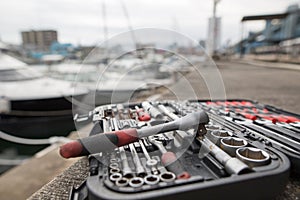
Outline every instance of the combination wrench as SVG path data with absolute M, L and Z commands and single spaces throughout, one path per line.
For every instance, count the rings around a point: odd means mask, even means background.
M 136 150 L 132 142 L 130 145 L 129 143 L 129 146 L 132 156 L 136 169 L 136 171 L 137 175 L 142 177 L 146 176 L 146 172 L 142 164 L 141 163 L 140 159 Z

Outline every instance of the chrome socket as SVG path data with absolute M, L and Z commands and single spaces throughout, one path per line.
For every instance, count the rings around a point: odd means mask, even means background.
M 130 179 L 134 177 L 134 173 L 132 172 L 124 172 L 123 170 L 123 176 L 126 178 Z
M 130 179 L 129 184 L 130 186 L 135 188 L 140 187 L 144 184 L 144 179 L 139 177 L 134 177 Z
M 108 166 L 111 168 L 119 168 L 119 164 L 115 162 L 113 163 L 112 163 Z
M 221 149 L 222 149 L 227 152 L 230 156 L 236 156 L 236 150 L 239 148 L 247 146 L 247 141 L 243 139 L 234 137 L 229 137 L 221 139 L 220 145 Z
M 176 179 L 176 175 L 174 173 L 170 172 L 164 172 L 160 174 L 159 177 L 161 181 L 166 182 L 171 182 L 175 180 Z
M 110 163 L 118 163 L 119 161 L 119 159 L 117 158 L 111 158 L 110 161 Z
M 127 178 L 123 177 L 123 178 L 116 180 L 115 184 L 117 185 L 115 186 L 123 187 L 127 186 L 129 182 L 129 180 Z
M 109 179 L 114 182 L 122 178 L 122 175 L 119 173 L 114 173 L 110 175 Z
M 221 126 L 211 124 L 207 124 L 206 126 L 205 124 L 206 129 L 210 131 L 216 130 L 220 130 L 221 128 Z
M 233 133 L 232 135 L 232 132 L 227 131 L 223 130 L 212 130 L 214 131 L 210 131 L 207 135 L 208 140 L 209 139 L 215 144 L 219 146 L 220 146 L 220 140 L 224 138 L 231 137 L 232 137 Z
M 149 185 L 155 185 L 159 183 L 160 179 L 158 176 L 154 175 L 148 175 L 144 178 L 144 182 Z
M 206 138 L 199 140 L 201 143 L 201 148 L 203 148 L 203 151 L 211 154 L 217 160 L 222 164 L 223 164 L 227 173 L 232 174 L 242 174 L 247 173 L 250 171 L 249 166 L 240 160 L 234 157 L 231 157 L 231 156 L 216 145 L 210 140 Z
M 111 168 L 110 171 L 111 174 L 118 173 L 120 173 L 122 171 L 118 168 Z
M 265 165 L 269 164 L 270 160 L 270 155 L 265 151 L 257 148 L 249 147 L 244 147 L 236 150 L 236 157 L 251 167 L 256 167 Z

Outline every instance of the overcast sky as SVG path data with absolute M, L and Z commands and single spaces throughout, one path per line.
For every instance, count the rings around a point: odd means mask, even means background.
M 0 3 L 0 37 L 2 41 L 10 43 L 21 43 L 21 37 L 20 31 L 31 29 L 56 29 L 59 34 L 59 42 L 70 42 L 76 44 L 93 44 L 103 40 L 103 16 L 102 5 L 104 0 L 7 0 L 9 1 L 2 0 Z M 133 28 L 139 28 L 148 27 L 174 29 L 191 37 L 196 40 L 205 39 L 207 36 L 208 18 L 212 15 L 212 0 L 124 0 L 127 8 L 131 23 Z M 241 36 L 241 28 L 240 21 L 242 16 L 249 15 L 280 13 L 285 11 L 288 5 L 300 3 L 300 0 L 221 0 L 217 9 L 218 16 L 222 17 L 222 41 L 223 45 L 227 41 L 235 42 L 239 40 Z M 120 0 L 105 0 L 108 31 L 110 36 L 121 32 L 128 31 L 128 24 L 123 11 Z M 263 22 L 250 22 L 246 24 L 246 32 L 249 30 L 257 30 L 263 27 Z

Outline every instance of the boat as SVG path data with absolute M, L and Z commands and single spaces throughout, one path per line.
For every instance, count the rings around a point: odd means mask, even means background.
M 135 68 L 135 65 L 141 63 L 136 60 L 125 60 L 123 63 L 118 62 L 111 64 L 107 69 L 107 66 L 103 64 L 86 64 L 64 63 L 48 66 L 36 66 L 39 70 L 53 78 L 70 81 L 75 85 L 89 89 L 90 93 L 84 99 L 81 103 L 85 105 L 97 106 L 106 104 L 126 102 L 140 94 L 142 92 L 150 90 L 158 86 L 169 84 L 172 81 L 169 75 L 165 76 L 168 73 L 157 72 L 164 75 L 162 78 L 155 74 L 158 70 L 149 67 L 142 70 L 138 68 L 134 70 L 129 70 Z M 127 66 L 122 66 L 124 62 Z
M 80 100 L 86 96 L 88 92 L 86 89 L 77 87 L 75 91 L 73 85 L 69 82 L 46 77 L 30 67 L 26 64 L 0 51 L 0 130 L 11 135 L 24 138 L 48 138 L 52 136 L 60 136 L 69 134 L 69 132 L 75 129 L 72 111 L 72 98 Z

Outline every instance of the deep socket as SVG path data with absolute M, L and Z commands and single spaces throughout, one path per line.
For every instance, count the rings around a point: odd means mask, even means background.
M 241 138 L 232 137 L 229 137 L 221 139 L 220 145 L 223 150 L 227 152 L 230 156 L 235 156 L 236 154 L 236 150 L 239 148 L 247 146 L 247 141 Z
M 249 147 L 243 147 L 236 150 L 236 154 L 237 158 L 241 160 L 247 164 L 251 167 L 256 167 L 266 165 L 270 162 L 270 155 L 265 151 L 257 148 Z

